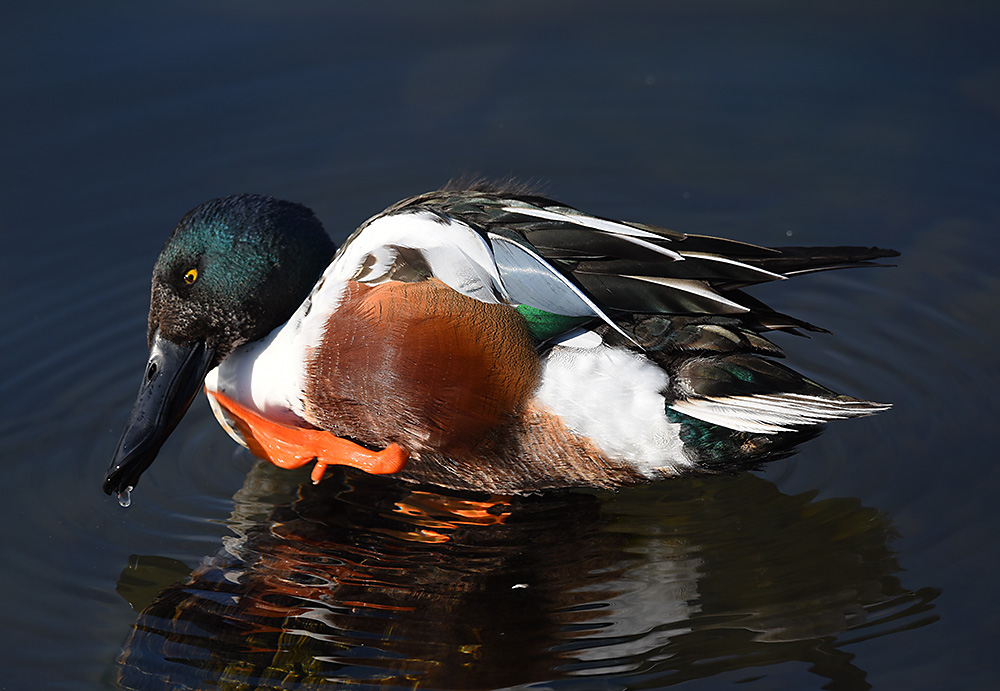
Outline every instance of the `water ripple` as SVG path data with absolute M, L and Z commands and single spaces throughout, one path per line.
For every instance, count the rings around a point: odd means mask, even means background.
M 121 656 L 116 681 L 123 688 L 196 688 L 210 680 L 235 679 L 265 687 L 280 676 L 283 688 L 333 688 L 338 684 L 413 684 L 434 688 L 502 686 L 598 674 L 625 684 L 650 675 L 664 684 L 718 674 L 744 665 L 820 658 L 832 640 L 854 641 L 932 622 L 934 589 L 911 590 L 902 585 L 890 544 L 895 531 L 884 514 L 853 501 L 783 495 L 771 483 L 752 476 L 685 481 L 624 492 L 616 497 L 580 493 L 514 500 L 428 492 L 345 470 L 318 485 L 296 486 L 296 479 L 261 462 L 251 470 L 228 521 L 235 535 L 179 585 L 167 584 L 148 599 Z M 856 674 L 858 667 L 846 659 L 817 673 L 834 681 Z M 163 656 L 162 640 L 172 641 L 169 659 Z

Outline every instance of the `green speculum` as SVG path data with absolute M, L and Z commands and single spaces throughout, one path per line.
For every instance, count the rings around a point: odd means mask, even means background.
M 536 340 L 543 341 L 571 330 L 591 320 L 591 317 L 573 317 L 551 313 L 531 306 L 522 304 L 517 306 L 516 310 L 523 316 L 527 323 L 530 332 Z

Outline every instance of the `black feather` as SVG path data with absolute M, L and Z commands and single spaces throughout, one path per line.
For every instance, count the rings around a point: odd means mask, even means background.
M 778 312 L 742 291 L 744 287 L 775 279 L 772 274 L 786 276 L 844 268 L 882 266 L 874 260 L 898 256 L 895 250 L 872 247 L 765 247 L 718 237 L 682 233 L 646 224 L 616 221 L 591 216 L 537 194 L 537 187 L 506 180 L 494 184 L 477 179 L 454 182 L 444 189 L 404 200 L 386 212 L 425 210 L 459 218 L 486 238 L 491 233 L 526 242 L 602 309 L 625 313 L 730 315 L 739 311 L 729 303 L 735 303 L 749 310 L 738 317 L 746 330 L 825 331 L 812 324 Z M 637 277 L 676 279 L 696 282 L 702 290 L 696 292 L 643 280 Z M 621 235 L 587 226 L 608 222 L 621 225 L 641 236 L 640 243 Z M 647 242 L 685 257 L 681 262 L 642 244 Z M 718 261 L 699 254 L 721 257 L 731 261 Z

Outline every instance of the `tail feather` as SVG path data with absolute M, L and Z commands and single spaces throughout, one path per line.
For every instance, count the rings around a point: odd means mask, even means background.
M 876 247 L 837 246 L 839 247 L 786 247 L 774 248 L 781 256 L 763 258 L 747 262 L 774 272 L 789 276 L 822 271 L 846 268 L 858 268 L 890 265 L 878 263 L 874 260 L 899 256 L 899 251 Z

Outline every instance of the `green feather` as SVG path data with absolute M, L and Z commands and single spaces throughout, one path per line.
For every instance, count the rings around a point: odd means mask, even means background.
M 522 304 L 517 306 L 516 310 L 523 316 L 533 337 L 540 342 L 569 331 L 591 320 L 591 317 L 573 317 L 551 313 L 531 306 Z

